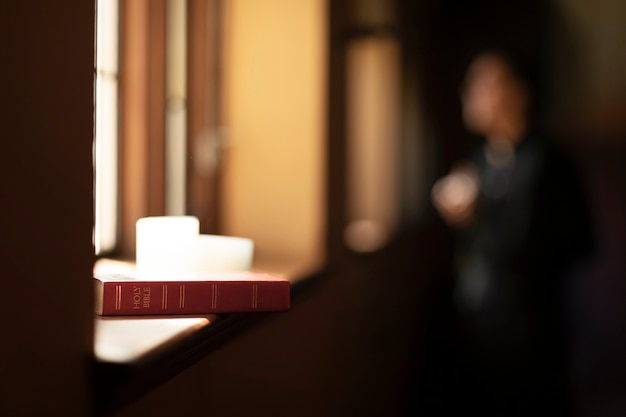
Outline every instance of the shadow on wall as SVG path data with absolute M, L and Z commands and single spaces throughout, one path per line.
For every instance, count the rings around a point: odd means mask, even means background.
M 626 212 L 626 144 L 623 140 L 618 143 L 590 146 L 581 157 L 581 166 L 588 192 L 597 246 L 596 256 L 590 263 L 580 270 L 572 283 L 569 304 L 572 327 L 572 377 L 579 402 L 578 408 L 583 416 L 620 416 L 626 413 L 626 305 L 624 299 L 626 292 L 626 220 L 624 216 Z

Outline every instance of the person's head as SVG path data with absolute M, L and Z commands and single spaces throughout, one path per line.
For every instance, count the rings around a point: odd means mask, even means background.
M 516 143 L 526 131 L 528 120 L 528 113 L 531 102 L 531 90 L 529 84 L 505 55 L 497 52 L 483 52 L 476 56 L 468 68 L 461 93 L 461 99 L 463 107 L 463 119 L 466 126 L 470 131 L 485 136 L 487 140 L 496 140 Z

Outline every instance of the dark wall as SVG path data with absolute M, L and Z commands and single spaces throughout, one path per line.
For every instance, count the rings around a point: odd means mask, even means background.
M 0 262 L 2 335 L 0 343 L 0 414 L 8 416 L 33 416 L 50 415 L 89 416 L 90 398 L 88 361 L 92 354 L 93 307 L 91 274 L 94 258 L 91 237 L 93 223 L 92 184 L 94 3 L 88 1 L 62 0 L 57 2 L 0 2 L 0 40 L 2 48 L 0 111 Z
M 567 313 L 570 321 L 571 377 L 576 399 L 575 410 L 580 415 L 620 415 L 625 412 L 626 368 L 623 358 L 626 353 L 626 312 L 624 300 L 626 285 L 626 227 L 623 219 L 626 208 L 626 133 L 625 123 L 626 105 L 623 44 L 626 16 L 621 2 L 608 0 L 586 9 L 578 2 L 464 0 L 438 0 L 418 2 L 403 1 L 405 24 L 417 70 L 424 86 L 424 108 L 434 133 L 440 172 L 444 173 L 451 164 L 480 142 L 468 134 L 462 126 L 458 92 L 467 63 L 476 47 L 494 45 L 510 49 L 528 61 L 536 74 L 540 96 L 538 128 L 545 138 L 553 142 L 573 160 L 583 183 L 597 251 L 577 272 L 569 282 L 569 309 Z M 599 71 L 599 60 L 612 67 Z M 615 77 L 620 68 L 624 78 Z M 600 80 L 599 72 L 609 75 Z

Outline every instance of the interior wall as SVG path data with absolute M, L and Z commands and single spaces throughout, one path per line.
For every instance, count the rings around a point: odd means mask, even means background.
M 619 0 L 601 0 L 591 3 L 579 0 L 555 0 L 553 7 L 552 44 L 550 57 L 551 69 L 550 80 L 553 99 L 551 117 L 556 130 L 579 139 L 584 135 L 593 135 L 595 140 L 624 140 L 626 132 L 626 119 L 624 115 L 626 108 L 626 3 Z
M 571 382 L 576 396 L 575 411 L 579 416 L 619 416 L 625 413 L 626 374 L 623 358 L 626 351 L 626 309 L 623 295 L 626 290 L 626 263 L 623 255 L 626 249 L 626 224 L 623 214 L 626 210 L 626 58 L 626 14 L 622 0 L 603 0 L 592 3 L 583 0 L 523 1 L 470 0 L 462 2 L 451 0 L 421 2 L 421 7 L 408 0 L 403 3 L 416 13 L 404 13 L 408 28 L 415 19 L 416 63 L 423 77 L 426 118 L 436 136 L 442 173 L 477 144 L 463 128 L 458 90 L 473 47 L 487 41 L 522 53 L 536 64 L 542 82 L 544 105 L 541 109 L 541 131 L 574 159 L 585 189 L 597 252 L 570 282 L 568 289 L 568 317 L 571 327 Z
M 0 416 L 36 416 L 47 415 L 90 416 L 91 395 L 89 363 L 93 347 L 93 326 L 92 274 L 94 251 L 92 244 L 93 214 L 92 170 L 94 43 L 94 1 L 60 0 L 53 2 L 0 2 L 0 41 L 3 47 L 3 57 L 0 75 L 3 84 L 0 105 L 0 252 L 2 291 L 0 310 L 2 320 L 2 335 L 0 343 Z
M 224 233 L 253 238 L 258 256 L 284 257 L 300 259 L 319 253 L 324 227 L 323 211 L 325 207 L 323 190 L 325 126 L 324 122 L 326 35 L 326 0 L 233 0 L 225 3 L 224 88 L 227 139 L 224 157 L 223 207 Z
M 552 126 L 564 143 L 572 144 L 577 150 L 575 154 L 586 188 L 594 231 L 596 254 L 571 283 L 570 315 L 572 323 L 572 378 L 576 393 L 577 410 L 581 416 L 620 416 L 626 414 L 626 364 L 623 359 L 626 352 L 626 262 L 623 255 L 626 251 L 626 140 L 626 32 L 626 3 L 619 0 L 601 0 L 591 4 L 578 0 L 559 0 L 554 2 L 554 17 L 551 64 L 551 75 L 553 99 Z

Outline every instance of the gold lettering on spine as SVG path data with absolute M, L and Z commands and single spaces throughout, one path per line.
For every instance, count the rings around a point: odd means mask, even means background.
M 181 309 L 185 307 L 185 285 L 181 285 L 179 288 L 179 308 L 181 308 Z
M 143 302 L 142 307 L 145 308 L 150 308 L 151 302 L 151 287 L 147 286 L 149 287 L 143 287 L 143 296 L 142 300 Z
M 258 306 L 258 286 L 257 284 L 253 284 L 252 291 L 252 309 L 256 309 Z
M 115 285 L 115 310 L 117 311 L 121 310 L 122 290 L 122 286 L 120 285 Z
M 137 286 L 133 285 L 132 298 L 132 308 L 135 309 L 140 309 L 141 307 L 141 288 Z
M 167 285 L 163 285 L 162 288 L 162 309 L 165 310 L 168 308 L 168 287 Z

